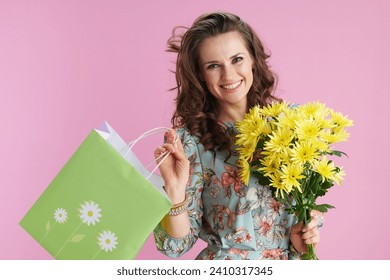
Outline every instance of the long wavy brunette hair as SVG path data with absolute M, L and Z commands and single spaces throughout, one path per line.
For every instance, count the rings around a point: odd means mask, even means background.
M 229 149 L 232 144 L 232 140 L 229 136 L 224 126 L 219 121 L 219 105 L 217 100 L 209 91 L 205 83 L 201 81 L 199 59 L 199 47 L 204 40 L 209 37 L 232 31 L 238 31 L 241 35 L 252 58 L 253 62 L 253 83 L 247 95 L 247 110 L 257 104 L 263 106 L 274 100 L 280 100 L 273 95 L 274 88 L 276 84 L 276 75 L 268 68 L 267 59 L 271 56 L 265 52 L 263 45 L 253 29 L 238 16 L 224 12 L 214 12 L 205 14 L 198 17 L 190 28 L 179 26 L 173 29 L 172 37 L 168 41 L 168 50 L 166 51 L 177 53 L 176 69 L 175 73 L 177 85 L 174 89 L 177 89 L 176 106 L 176 110 L 172 118 L 172 123 L 174 127 L 186 127 L 192 135 L 196 135 L 205 148 L 205 150 L 213 150 L 216 148 L 220 150 Z M 179 28 L 183 28 L 187 31 L 177 35 Z

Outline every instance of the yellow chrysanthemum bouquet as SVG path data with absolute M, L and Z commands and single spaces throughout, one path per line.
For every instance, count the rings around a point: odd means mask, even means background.
M 316 205 L 316 199 L 326 194 L 329 188 L 333 186 L 335 181 L 339 186 L 345 174 L 342 167 L 335 166 L 333 161 L 328 157 L 333 155 L 340 156 L 345 153 L 333 149 L 332 144 L 337 142 L 346 141 L 349 135 L 345 128 L 352 126 L 353 122 L 348 118 L 318 102 L 314 102 L 299 106 L 283 102 L 271 104 L 262 108 L 258 106 L 251 108 L 242 121 L 237 123 L 238 134 L 236 138 L 237 149 L 239 153 L 239 161 L 240 175 L 243 182 L 248 185 L 250 173 L 258 178 L 260 184 L 273 187 L 275 191 L 275 198 L 284 203 L 288 212 L 297 216 L 298 221 L 302 221 L 306 225 L 311 221 L 310 213 L 312 209 L 325 213 L 330 208 L 335 208 L 328 204 Z M 317 259 L 313 245 L 308 245 L 308 253 L 303 255 L 302 259 Z

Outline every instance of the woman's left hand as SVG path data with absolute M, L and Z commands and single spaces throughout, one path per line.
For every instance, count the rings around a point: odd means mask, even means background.
M 312 211 L 311 214 L 312 219 L 307 226 L 304 226 L 302 222 L 296 224 L 292 227 L 291 232 L 290 239 L 292 244 L 297 252 L 302 253 L 307 253 L 307 245 L 312 243 L 315 247 L 320 241 L 320 232 L 318 227 L 319 223 L 319 213 L 316 211 Z

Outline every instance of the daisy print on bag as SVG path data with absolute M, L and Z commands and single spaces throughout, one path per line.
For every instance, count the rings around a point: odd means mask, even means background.
M 62 208 L 57 208 L 54 213 L 54 218 L 56 222 L 61 224 L 65 223 L 68 217 L 68 214 L 66 210 Z
M 116 245 L 118 244 L 117 239 L 118 239 L 115 234 L 109 230 L 105 231 L 104 231 L 98 235 L 98 244 L 100 248 L 93 258 L 94 260 L 98 254 L 101 250 L 104 250 L 106 252 L 110 251 L 111 253 L 115 248 L 116 250 Z
M 55 257 L 56 259 L 60 255 L 64 248 L 68 243 L 78 243 L 82 241 L 86 236 L 86 234 L 82 233 L 77 233 L 80 228 L 84 223 L 88 226 L 95 226 L 97 222 L 98 224 L 102 215 L 100 212 L 103 210 L 99 207 L 99 204 L 94 201 L 85 201 L 82 205 L 81 203 L 81 208 L 78 210 L 81 221 L 80 223 L 68 238 L 62 245 L 61 247 L 56 254 Z
M 53 229 L 56 224 L 63 224 L 67 221 L 68 217 L 68 212 L 63 208 L 58 208 L 54 211 L 53 215 L 55 222 L 56 223 L 51 223 L 50 220 L 48 220 L 45 226 L 45 233 L 38 243 L 40 243 L 42 244 L 45 239 L 48 235 L 51 230 Z
M 100 209 L 98 204 L 93 201 L 89 202 L 85 202 L 84 205 L 83 203 L 80 210 L 80 219 L 81 217 L 83 223 L 87 224 L 89 226 L 90 224 L 95 225 L 95 223 L 99 222 L 99 218 L 103 217 L 102 216 L 100 213 L 101 209 Z

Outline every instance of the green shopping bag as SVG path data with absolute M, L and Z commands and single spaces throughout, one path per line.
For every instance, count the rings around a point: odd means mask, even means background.
M 56 259 L 134 259 L 150 234 L 172 205 L 168 198 L 149 181 L 144 177 L 146 171 L 126 144 L 106 122 L 105 131 L 93 130 L 22 219 L 19 224 Z

